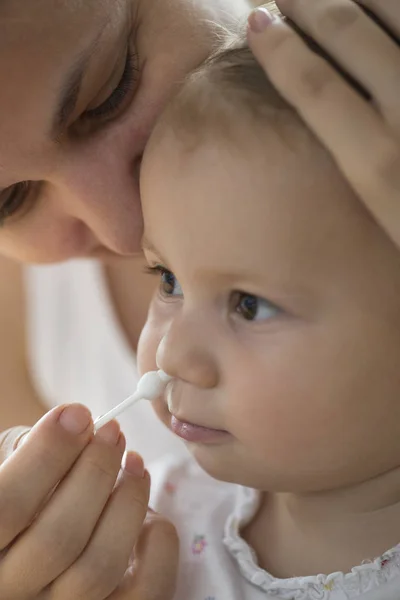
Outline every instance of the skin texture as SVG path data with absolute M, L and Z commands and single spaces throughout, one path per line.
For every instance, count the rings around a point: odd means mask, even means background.
M 265 492 L 263 507 L 247 533 L 264 567 L 282 577 L 348 569 L 368 558 L 373 558 L 398 543 L 400 508 L 400 413 L 399 404 L 400 308 L 400 260 L 398 252 L 348 187 L 320 147 L 297 125 L 283 127 L 251 120 L 238 111 L 232 120 L 229 140 L 214 128 L 207 137 L 207 122 L 198 122 L 201 138 L 179 135 L 179 122 L 163 123 L 148 146 L 142 169 L 142 198 L 145 226 L 144 249 L 149 266 L 160 265 L 173 272 L 179 284 L 166 289 L 162 283 L 153 300 L 139 346 L 141 371 L 155 368 L 156 353 L 160 367 L 176 378 L 168 394 L 171 414 L 164 398 L 157 403 L 156 412 L 168 427 L 172 415 L 185 422 L 228 431 L 230 436 L 216 444 L 188 443 L 194 457 L 213 477 L 254 487 Z M 260 297 L 259 320 L 247 321 L 238 311 L 237 290 Z

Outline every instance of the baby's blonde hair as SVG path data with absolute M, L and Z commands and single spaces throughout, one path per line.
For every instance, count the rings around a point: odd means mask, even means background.
M 194 148 L 203 140 L 220 136 L 231 141 L 236 134 L 238 121 L 256 125 L 264 122 L 269 125 L 285 127 L 288 122 L 300 122 L 295 112 L 276 90 L 267 77 L 246 43 L 237 39 L 218 51 L 185 80 L 179 91 L 169 104 L 156 128 L 155 137 L 158 130 L 172 129 L 174 135 L 185 144 L 186 149 Z
M 174 134 L 185 140 L 187 145 L 196 146 L 202 138 L 221 133 L 226 136 L 233 134 L 238 119 L 253 119 L 253 124 L 264 122 L 284 135 L 287 130 L 293 131 L 294 127 L 298 130 L 302 122 L 299 115 L 281 95 L 268 78 L 248 47 L 244 32 L 234 38 L 228 35 L 221 43 L 219 49 L 194 72 L 186 78 L 178 93 L 171 101 L 160 122 L 160 128 L 163 123 L 173 128 Z M 302 31 L 292 21 L 285 20 L 317 55 L 322 57 L 328 62 L 364 97 L 370 99 L 369 93 L 334 61 L 315 41 Z M 399 42 L 373 14 L 364 9 L 372 19 L 376 22 L 398 43 Z M 275 13 L 279 12 L 274 2 L 267 2 L 268 8 Z M 311 139 L 312 135 L 304 125 L 301 129 Z

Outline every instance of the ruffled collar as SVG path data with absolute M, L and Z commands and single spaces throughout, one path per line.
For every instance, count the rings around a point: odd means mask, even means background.
M 348 573 L 337 572 L 332 574 L 284 579 L 275 578 L 257 565 L 257 558 L 253 550 L 240 535 L 240 530 L 252 520 L 258 510 L 261 496 L 259 492 L 249 488 L 239 487 L 234 512 L 229 516 L 225 527 L 224 544 L 236 562 L 243 576 L 252 584 L 278 600 L 337 600 L 359 598 L 363 594 L 377 590 L 397 577 L 400 578 L 400 544 L 373 561 L 366 561 L 359 566 L 355 567 Z

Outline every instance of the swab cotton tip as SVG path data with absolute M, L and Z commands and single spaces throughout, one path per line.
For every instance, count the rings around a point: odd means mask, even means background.
M 160 379 L 166 384 L 172 380 L 174 378 L 163 371 L 164 370 L 159 369 L 157 372 Z
M 118 405 L 106 413 L 95 420 L 94 425 L 95 432 L 140 400 L 145 399 L 152 401 L 159 397 L 163 393 L 168 382 L 172 380 L 172 377 L 168 375 L 162 370 L 146 372 L 139 381 L 135 393 L 126 399 Z
M 171 378 L 162 371 L 151 371 L 144 374 L 138 383 L 136 392 L 142 394 L 142 397 L 148 400 L 153 400 L 160 396 L 164 390 L 166 385 Z

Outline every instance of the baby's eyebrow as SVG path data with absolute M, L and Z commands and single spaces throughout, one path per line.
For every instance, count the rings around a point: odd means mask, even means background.
M 142 238 L 141 244 L 142 250 L 145 250 L 153 254 L 159 259 L 162 264 L 166 265 L 167 263 L 161 255 L 160 253 L 153 243 L 144 235 Z
M 158 254 L 157 250 L 156 249 L 150 240 L 144 235 L 142 238 L 141 245 L 143 250 L 147 250 L 156 254 Z

